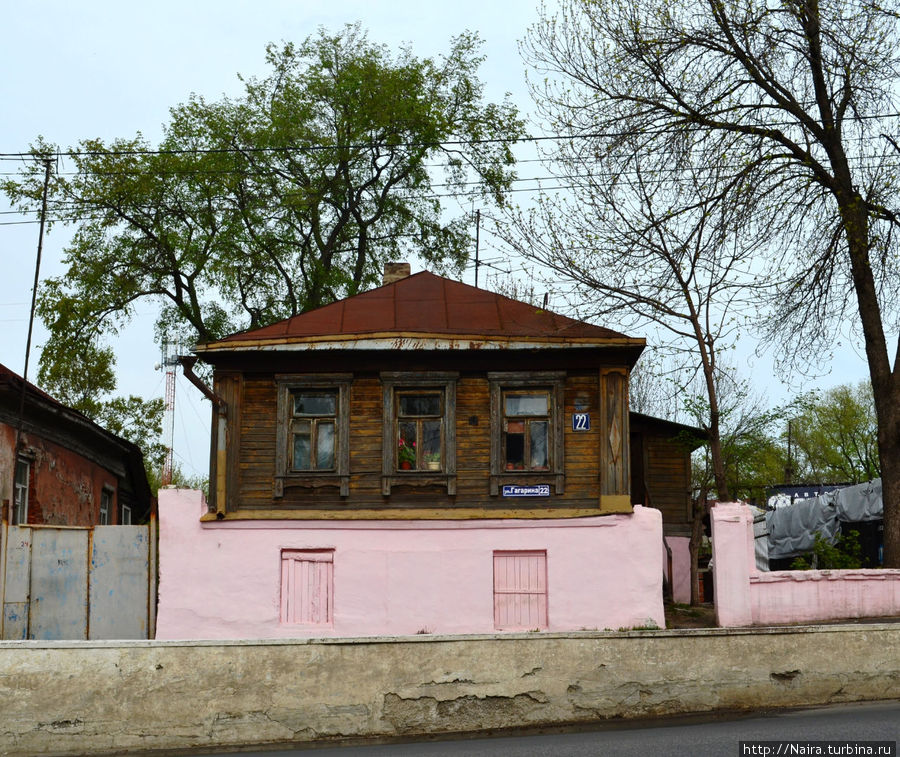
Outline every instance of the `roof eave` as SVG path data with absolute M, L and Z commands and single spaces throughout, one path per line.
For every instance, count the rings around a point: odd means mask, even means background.
M 193 351 L 199 355 L 233 352 L 256 352 L 267 351 L 294 352 L 334 350 L 432 350 L 436 351 L 453 350 L 490 350 L 616 348 L 630 348 L 647 346 L 644 338 L 618 337 L 572 337 L 456 335 L 421 334 L 413 333 L 383 333 L 363 335 L 328 335 L 308 337 L 277 337 L 262 339 L 237 339 L 197 345 Z

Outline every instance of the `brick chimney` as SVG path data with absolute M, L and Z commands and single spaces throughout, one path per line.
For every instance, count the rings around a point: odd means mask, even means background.
M 389 262 L 384 265 L 383 281 L 382 285 L 390 284 L 410 276 L 411 271 L 410 264 L 406 262 Z

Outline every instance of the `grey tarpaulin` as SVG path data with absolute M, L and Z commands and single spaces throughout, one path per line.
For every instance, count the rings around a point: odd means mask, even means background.
M 883 519 L 882 489 L 881 478 L 873 481 L 829 492 L 828 495 L 834 498 L 838 519 L 843 522 L 853 522 L 877 520 Z
M 825 493 L 816 498 L 800 500 L 789 506 L 766 512 L 770 560 L 793 557 L 812 551 L 816 534 L 820 534 L 833 544 L 840 522 L 853 522 L 882 519 L 883 514 L 881 479 Z

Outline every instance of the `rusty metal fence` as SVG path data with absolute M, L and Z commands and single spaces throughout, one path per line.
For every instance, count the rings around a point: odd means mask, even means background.
M 0 548 L 0 640 L 78 640 L 153 639 L 155 632 L 157 561 L 156 518 L 149 525 L 76 527 L 2 525 Z

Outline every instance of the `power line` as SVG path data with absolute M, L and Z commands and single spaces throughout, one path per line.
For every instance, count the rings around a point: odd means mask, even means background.
M 442 140 L 431 142 L 407 141 L 389 145 L 373 142 L 365 142 L 329 145 L 325 144 L 296 145 L 290 146 L 185 148 L 157 149 L 141 148 L 122 150 L 79 150 L 53 151 L 53 157 L 111 157 L 165 155 L 171 156 L 205 154 L 211 155 L 318 152 L 336 150 L 367 150 L 375 148 L 395 149 L 402 148 L 444 148 L 477 145 L 535 143 L 549 141 L 571 141 L 585 139 L 619 138 L 633 135 L 634 131 L 588 132 L 572 134 L 524 135 L 517 137 L 492 138 L 468 140 Z M 0 160 L 11 160 L 22 161 L 42 157 L 32 152 L 0 152 Z M 887 113 L 855 116 L 854 120 L 880 120 L 900 117 L 900 113 Z M 765 126 L 797 126 L 796 121 L 766 123 Z

